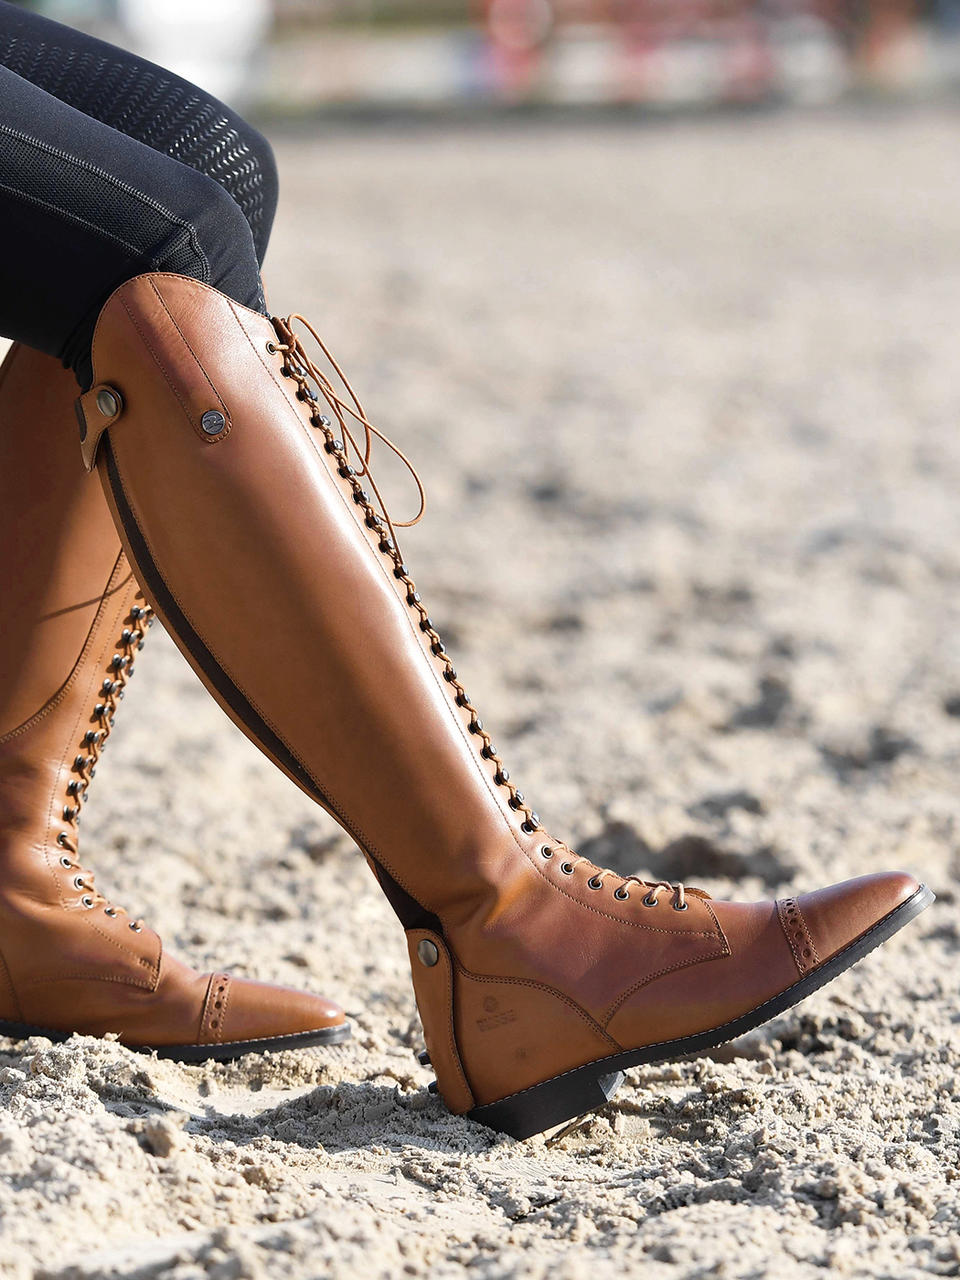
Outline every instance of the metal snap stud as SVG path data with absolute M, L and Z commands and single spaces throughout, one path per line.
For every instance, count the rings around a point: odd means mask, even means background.
M 422 964 L 428 967 L 433 967 L 439 962 L 439 952 L 438 948 L 434 942 L 428 939 L 423 939 L 418 943 L 417 950 L 417 954 Z
M 205 434 L 212 436 L 218 435 L 225 427 L 225 418 L 223 414 L 215 410 L 210 410 L 203 414 L 201 420 L 201 427 Z
M 117 393 L 107 388 L 103 388 L 97 392 L 96 403 L 98 411 L 104 416 L 109 418 L 117 415 L 121 408 L 121 400 Z

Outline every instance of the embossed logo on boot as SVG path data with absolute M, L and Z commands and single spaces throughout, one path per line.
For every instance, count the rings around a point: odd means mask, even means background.
M 478 1019 L 476 1024 L 479 1030 L 486 1032 L 508 1024 L 518 1019 L 515 1010 L 500 1010 L 498 1000 L 491 996 L 486 996 L 481 1004 L 488 1016 Z

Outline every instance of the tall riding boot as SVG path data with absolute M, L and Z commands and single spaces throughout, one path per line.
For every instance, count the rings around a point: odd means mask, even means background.
M 373 430 L 349 389 L 340 393 L 308 357 L 291 320 L 272 322 L 193 280 L 157 273 L 118 288 L 100 315 L 93 353 L 96 384 L 79 402 L 84 459 L 99 470 L 125 546 L 149 599 L 210 691 L 271 759 L 334 816 L 359 844 L 407 932 L 416 996 L 440 1091 L 449 1108 L 521 1137 L 562 1122 L 604 1101 L 628 1066 L 705 1049 L 755 1026 L 824 984 L 906 923 L 932 900 L 932 893 L 906 874 L 874 875 L 780 902 L 727 903 L 681 885 L 641 882 L 598 869 L 552 837 L 510 779 L 435 630 L 400 552 L 368 466 L 350 464 L 347 427 L 361 421 L 367 459 Z
M 231 1058 L 248 1051 L 336 1042 L 350 1035 L 341 1010 L 324 999 L 219 973 L 202 975 L 163 951 L 158 935 L 102 896 L 78 857 L 77 828 L 85 797 L 151 615 L 124 555 L 100 486 L 86 474 L 76 449 L 75 379 L 52 359 L 25 348 L 14 348 L 0 371 L 0 1034 L 14 1036 L 118 1033 L 125 1043 L 188 1061 Z

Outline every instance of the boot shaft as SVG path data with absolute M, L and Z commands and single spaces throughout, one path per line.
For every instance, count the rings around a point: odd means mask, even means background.
M 77 859 L 77 828 L 88 788 L 150 614 L 123 552 L 99 484 L 84 471 L 79 451 L 74 378 L 47 355 L 14 346 L 0 372 L 0 826 L 0 956 L 18 988 L 68 970 L 72 954 L 87 972 L 101 967 L 123 981 L 152 982 L 160 951 L 157 936 L 142 928 L 132 932 L 125 917 L 111 914 Z M 56 946 L 40 951 L 35 944 L 37 922 L 57 919 Z
M 641 937 L 654 967 L 669 944 L 672 964 L 716 955 L 724 945 L 715 919 L 701 897 L 657 920 L 607 885 L 598 890 L 568 871 L 562 851 L 544 857 L 545 836 L 508 780 L 432 629 L 425 626 L 416 587 L 388 541 L 367 494 L 368 477 L 351 473 L 334 429 L 326 423 L 272 322 L 198 283 L 165 275 L 138 278 L 121 287 L 102 311 L 93 352 L 98 384 L 81 400 L 88 440 L 95 440 L 101 403 L 122 406 L 100 441 L 98 469 L 144 588 L 205 683 L 240 727 L 354 836 L 405 926 L 456 936 L 458 962 L 469 971 L 511 974 L 511 981 L 551 981 L 595 1010 L 607 1010 L 629 984 L 630 960 Z M 592 959 L 610 954 L 616 963 L 599 966 Z
M 74 402 L 79 391 L 74 377 L 50 358 L 22 346 L 12 347 L 0 372 L 0 588 L 0 738 L 20 726 L 55 696 L 68 679 L 91 628 L 121 550 L 111 517 L 95 484 L 85 475 L 80 462 Z
M 236 722 L 303 788 L 337 817 L 387 877 L 393 900 L 406 924 L 439 912 L 472 915 L 510 889 L 524 814 L 509 809 L 509 792 L 496 784 L 497 761 L 482 758 L 469 710 L 455 706 L 445 671 L 391 557 L 378 549 L 383 533 L 368 526 L 360 479 L 345 483 L 294 377 L 288 376 L 272 323 L 208 288 L 174 276 L 141 277 L 122 287 L 102 312 L 94 351 L 99 383 L 82 399 L 89 440 L 96 430 L 100 391 L 113 392 L 124 407 L 100 446 L 99 471 L 140 578 L 203 680 Z M 437 874 L 443 861 L 459 867 L 457 877 Z

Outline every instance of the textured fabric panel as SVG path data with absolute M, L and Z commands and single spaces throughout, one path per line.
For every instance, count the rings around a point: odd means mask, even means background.
M 0 0 L 0 64 L 71 106 L 166 155 L 210 176 L 229 192 L 243 212 L 251 228 L 260 261 L 265 252 L 275 210 L 277 179 L 272 153 L 266 140 L 237 114 L 199 88 L 148 61 Z
M 74 370 L 85 388 L 92 377 L 90 347 L 99 310 L 114 288 L 142 271 L 167 270 L 205 281 L 247 307 L 265 309 L 258 262 L 266 245 L 275 206 L 276 172 L 269 145 L 233 113 L 197 88 L 132 55 L 0 1 L 0 334 L 54 355 Z
M 209 281 L 210 265 L 199 243 L 194 227 L 159 204 L 156 200 L 87 161 L 7 128 L 0 116 L 0 189 L 19 199 L 58 212 L 64 220 L 73 221 L 102 238 L 110 240 L 150 268 L 161 268 Z M 64 187 L 68 183 L 72 192 L 68 207 L 64 201 Z M 136 206 L 137 216 L 131 218 L 129 204 Z

